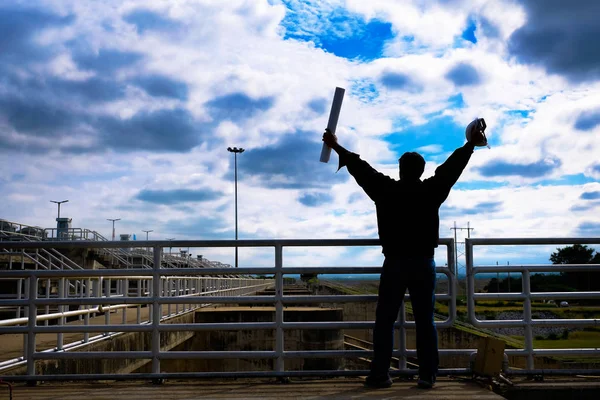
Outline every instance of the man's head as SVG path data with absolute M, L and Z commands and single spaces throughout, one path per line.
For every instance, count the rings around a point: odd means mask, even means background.
M 425 161 L 423 157 L 419 154 L 415 152 L 405 152 L 399 160 L 400 175 L 400 179 L 409 180 L 416 180 L 420 178 L 423 173 L 425 166 Z

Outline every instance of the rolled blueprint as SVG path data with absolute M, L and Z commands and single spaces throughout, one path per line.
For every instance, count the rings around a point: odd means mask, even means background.
M 336 87 L 331 109 L 328 122 L 327 129 L 331 131 L 331 133 L 335 134 L 336 129 L 340 112 L 345 91 L 345 88 Z M 331 148 L 324 143 L 323 145 L 320 158 L 320 162 L 326 163 L 330 160 Z

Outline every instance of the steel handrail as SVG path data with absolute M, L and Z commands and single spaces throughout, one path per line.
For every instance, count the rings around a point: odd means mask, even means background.
M 469 322 L 476 327 L 498 328 L 505 327 L 523 327 L 525 331 L 524 349 L 518 353 L 527 357 L 527 370 L 534 371 L 534 355 L 558 355 L 599 354 L 600 348 L 576 349 L 535 349 L 533 345 L 533 338 L 532 327 L 537 326 L 600 326 L 600 319 L 595 318 L 587 319 L 532 319 L 531 300 L 536 299 L 555 298 L 600 299 L 600 291 L 580 292 L 531 292 L 530 277 L 531 272 L 593 271 L 600 271 L 600 264 L 578 264 L 574 265 L 562 264 L 538 265 L 486 266 L 474 266 L 474 246 L 489 245 L 503 246 L 508 245 L 552 245 L 561 244 L 565 245 L 582 244 L 600 244 L 600 238 L 481 238 L 473 239 L 467 238 L 465 242 L 465 250 L 467 273 L 468 300 L 467 305 Z M 489 293 L 485 294 L 475 293 L 475 274 L 488 272 L 516 272 L 522 274 L 522 288 L 520 293 Z M 475 302 L 478 299 L 490 299 L 523 300 L 523 318 L 516 320 L 481 320 L 477 318 Z

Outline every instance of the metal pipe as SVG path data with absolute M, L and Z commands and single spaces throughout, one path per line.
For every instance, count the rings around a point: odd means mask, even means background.
M 152 355 L 152 372 L 156 374 L 160 372 L 160 361 L 159 357 L 160 349 L 160 332 L 159 330 L 160 320 L 162 313 L 162 308 L 159 304 L 160 296 L 160 272 L 162 247 L 156 245 L 153 250 L 154 255 L 153 276 L 152 285 L 153 283 L 152 294 L 152 343 L 151 349 Z
M 27 376 L 35 376 L 35 361 L 33 357 L 36 350 L 36 334 L 33 329 L 36 324 L 37 307 L 35 303 L 37 296 L 37 277 L 31 276 L 29 280 L 28 301 L 29 301 L 28 310 L 28 321 L 27 344 L 26 348 L 25 348 L 27 364 Z
M 66 281 L 64 277 L 59 280 L 58 294 L 59 298 L 65 298 L 65 289 Z M 62 351 L 64 342 L 64 337 L 63 333 L 58 333 L 57 336 L 57 348 L 56 346 L 57 351 Z M 65 325 L 66 320 L 62 315 L 59 317 L 58 324 L 61 325 Z M 60 314 L 64 314 L 65 310 L 65 305 L 59 305 L 58 309 Z
M 532 319 L 530 291 L 530 278 L 529 271 L 524 271 L 523 274 L 522 285 L 522 289 L 526 297 L 523 305 L 524 307 L 525 336 L 525 349 L 528 353 L 527 358 L 527 369 L 534 369 L 533 348 L 533 336 L 531 323 Z
M 283 354 L 284 350 L 284 336 L 283 332 L 284 316 L 284 311 L 282 299 L 283 299 L 283 248 L 279 245 L 275 245 L 275 268 L 277 272 L 275 274 L 275 313 L 276 331 L 275 350 L 277 357 L 275 363 L 275 372 L 284 372 L 284 358 Z

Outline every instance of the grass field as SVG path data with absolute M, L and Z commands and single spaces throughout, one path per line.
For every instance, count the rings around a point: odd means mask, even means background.
M 534 347 L 537 348 L 551 349 L 564 348 L 600 348 L 600 331 L 578 331 L 570 333 L 568 339 L 548 340 L 534 340 Z
M 600 327 L 583 330 L 573 331 L 568 332 L 568 338 L 546 339 L 534 339 L 534 348 L 543 349 L 578 348 L 598 348 L 600 356 Z M 581 319 L 600 318 L 600 306 L 585 306 L 573 305 L 567 308 L 561 308 L 540 302 L 533 302 L 532 307 L 532 313 L 541 312 L 553 314 L 555 318 L 571 319 L 576 318 Z M 501 312 L 523 312 L 523 303 L 518 301 L 477 301 L 476 306 L 476 312 L 493 318 Z M 377 293 L 378 282 L 352 282 L 352 284 L 335 282 L 334 285 L 347 294 L 354 294 Z M 466 300 L 464 296 L 457 299 L 457 312 L 459 319 L 464 320 L 467 314 Z M 437 314 L 448 315 L 448 302 L 436 302 L 435 310 Z M 582 362 L 590 358 L 590 362 L 597 362 L 598 358 L 584 357 L 569 357 L 564 359 Z M 512 336 L 517 341 L 523 343 L 524 339 L 522 336 Z

